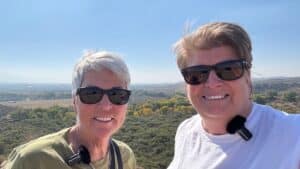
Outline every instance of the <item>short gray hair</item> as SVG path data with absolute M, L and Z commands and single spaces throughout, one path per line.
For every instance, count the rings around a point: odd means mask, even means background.
M 85 73 L 92 70 L 96 71 L 100 71 L 103 69 L 107 69 L 113 72 L 121 81 L 125 83 L 128 88 L 130 84 L 130 76 L 129 71 L 126 64 L 125 63 L 118 54 L 112 52 L 104 51 L 98 51 L 100 52 L 92 51 L 88 51 L 87 53 L 86 51 L 75 66 L 73 71 L 72 80 L 72 93 L 73 97 L 76 93 L 76 90 L 81 87 L 84 77 Z

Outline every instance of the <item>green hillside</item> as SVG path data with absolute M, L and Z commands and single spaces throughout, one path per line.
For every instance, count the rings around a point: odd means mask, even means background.
M 141 102 L 131 102 L 129 108 L 126 122 L 123 127 L 114 137 L 123 141 L 129 144 L 135 152 L 138 164 L 141 169 L 165 169 L 170 162 L 173 156 L 174 137 L 176 129 L 180 122 L 196 113 L 186 99 L 185 94 L 181 93 L 171 92 L 167 94 L 160 91 L 153 93 L 141 90 L 135 93 L 136 96 L 146 97 Z M 71 126 L 75 123 L 75 114 L 71 108 L 61 107 L 56 106 L 45 109 L 40 108 L 32 109 L 17 108 L 0 105 L 0 162 L 4 160 L 13 147 L 45 134 L 57 131 L 63 128 Z M 288 82 L 290 83 L 273 81 L 271 86 L 266 81 L 257 83 L 254 88 L 253 100 L 259 103 L 270 105 L 289 113 L 300 113 L 300 83 Z

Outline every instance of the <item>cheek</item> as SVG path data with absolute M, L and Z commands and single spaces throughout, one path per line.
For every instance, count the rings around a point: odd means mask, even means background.
M 85 109 L 86 106 L 80 102 L 79 98 L 77 97 L 76 96 L 73 100 L 73 105 L 75 113 L 78 114 L 81 112 L 84 112 L 86 108 Z
M 78 104 L 77 105 L 77 113 L 82 114 L 84 113 L 82 112 L 89 112 L 91 108 L 91 106 L 87 106 L 80 103 Z
M 77 115 L 76 115 L 78 123 L 80 121 L 87 121 L 87 119 L 91 119 L 90 118 L 89 114 L 92 114 L 90 112 L 85 109 L 86 108 L 81 107 L 79 108 L 78 106 L 76 114 L 77 112 Z
M 194 86 L 188 85 L 186 88 L 187 97 L 190 103 L 195 107 L 199 107 L 200 101 L 199 103 L 199 98 L 201 95 L 201 90 L 198 85 L 196 86 Z
M 194 86 L 190 85 L 188 85 L 186 89 L 187 92 L 187 96 L 190 101 L 192 100 L 190 99 L 195 99 L 195 97 L 198 97 L 200 93 L 199 94 L 200 90 L 198 85 Z
M 122 106 L 116 109 L 115 110 L 114 112 L 116 113 L 115 117 L 117 122 L 117 128 L 120 128 L 124 123 L 126 118 L 127 110 L 127 106 Z
M 79 102 L 75 102 L 74 109 L 75 107 L 76 118 L 77 122 L 81 121 L 85 121 L 88 120 L 93 117 L 94 114 L 96 109 L 96 106 L 86 105 Z
M 251 84 L 247 82 L 246 78 L 245 80 L 241 82 L 242 83 L 235 87 L 235 88 L 240 90 L 238 91 L 237 92 L 238 96 L 239 95 L 237 99 L 240 101 L 244 101 L 244 99 L 249 99 L 251 91 Z
M 122 105 L 124 106 L 121 106 L 116 109 L 117 115 L 117 117 L 121 119 L 125 119 L 125 118 L 127 111 L 127 107 L 129 106 L 126 105 Z

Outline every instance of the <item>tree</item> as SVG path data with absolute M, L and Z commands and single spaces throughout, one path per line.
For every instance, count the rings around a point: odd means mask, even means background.
M 267 91 L 266 97 L 268 100 L 269 101 L 274 101 L 278 95 L 279 94 L 275 91 L 269 91 L 268 93 Z
M 267 102 L 267 101 L 266 97 L 260 94 L 255 94 L 254 97 L 254 101 L 260 104 L 266 104 Z
M 1 142 L 0 143 L 0 154 L 4 154 L 5 149 L 5 145 Z
M 287 92 L 289 93 L 284 93 L 284 98 L 282 98 L 286 101 L 291 102 L 296 102 L 297 98 L 296 100 L 297 96 L 297 93 L 295 92 Z

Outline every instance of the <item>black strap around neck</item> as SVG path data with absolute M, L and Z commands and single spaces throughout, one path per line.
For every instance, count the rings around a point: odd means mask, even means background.
M 115 166 L 115 154 L 116 154 L 118 166 L 118 169 L 123 169 L 123 164 L 121 154 L 119 148 L 119 147 L 111 138 L 110 143 L 110 158 L 111 156 L 110 163 L 110 169 L 116 169 Z
M 123 165 L 122 158 L 119 147 L 116 143 L 117 142 L 112 141 L 112 142 L 114 146 L 117 157 L 118 167 L 118 169 L 123 169 Z

